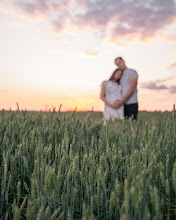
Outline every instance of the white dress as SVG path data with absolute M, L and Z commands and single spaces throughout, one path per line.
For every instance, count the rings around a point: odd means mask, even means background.
M 105 98 L 106 98 L 108 102 L 113 103 L 118 100 L 121 100 L 122 98 L 121 89 L 121 85 L 117 84 L 116 82 L 110 81 L 104 81 L 103 83 L 105 86 Z M 112 119 L 116 118 L 120 119 L 124 119 L 124 108 L 123 104 L 120 108 L 116 109 L 109 106 L 105 104 L 104 109 L 103 116 L 104 114 L 104 119 L 107 120 L 111 117 Z

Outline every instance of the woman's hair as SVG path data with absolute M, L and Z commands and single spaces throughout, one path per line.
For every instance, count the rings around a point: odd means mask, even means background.
M 122 73 L 122 70 L 121 70 L 117 68 L 117 70 L 116 68 L 109 79 L 109 81 L 113 81 L 115 78 L 115 76 L 116 72 L 121 71 Z M 116 81 L 119 85 L 120 83 L 120 78 L 117 80 Z

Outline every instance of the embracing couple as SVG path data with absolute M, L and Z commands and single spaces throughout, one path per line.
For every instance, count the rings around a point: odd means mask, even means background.
M 104 119 L 107 120 L 111 118 L 113 119 L 116 118 L 121 119 L 128 118 L 132 118 L 133 120 L 137 120 L 138 109 L 137 88 L 138 73 L 134 70 L 127 67 L 122 57 L 117 57 L 115 60 L 115 64 L 116 64 L 118 68 L 114 70 L 114 71 L 108 81 L 103 81 L 101 91 L 100 97 L 104 102 L 105 103 L 104 110 L 103 115 L 104 113 Z

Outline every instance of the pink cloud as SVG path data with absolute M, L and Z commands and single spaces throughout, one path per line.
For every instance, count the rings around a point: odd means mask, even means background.
M 96 51 L 85 51 L 85 55 L 90 56 L 98 56 L 100 54 Z
M 170 81 L 174 81 L 175 79 L 175 77 L 169 77 L 169 78 L 161 80 L 157 80 L 150 82 L 141 83 L 140 86 L 141 89 L 153 90 L 157 90 L 162 91 L 160 90 L 165 90 L 171 93 L 176 93 L 176 86 L 170 85 L 169 84 Z
M 155 82 L 151 82 L 149 83 L 144 83 L 142 86 L 142 88 L 153 90 L 163 90 L 164 88 L 164 90 L 169 88 L 164 85 L 162 85 L 158 86 Z
M 174 68 L 176 68 L 176 62 L 175 62 L 171 64 L 170 64 L 168 68 L 170 70 Z
M 176 86 L 171 86 L 169 89 L 170 92 L 172 93 L 176 93 Z
M 176 2 L 173 0 L 157 0 L 141 2 L 141 0 L 121 0 L 117 1 L 115 0 L 99 1 L 101 0 L 88 1 L 76 0 L 78 1 L 68 0 L 34 0 L 36 1 L 13 0 L 14 4 L 18 6 L 23 11 L 30 16 L 43 15 L 47 14 L 49 19 L 53 25 L 55 30 L 59 31 L 69 24 L 75 26 L 77 26 L 82 29 L 97 30 L 101 32 L 104 38 L 108 34 L 110 39 L 114 42 L 119 39 L 138 39 L 142 41 L 158 36 L 163 37 L 169 40 L 173 40 L 173 36 L 163 32 L 163 29 L 176 21 Z

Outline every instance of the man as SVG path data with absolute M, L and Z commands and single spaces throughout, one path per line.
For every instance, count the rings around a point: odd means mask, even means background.
M 120 82 L 122 89 L 122 95 L 123 99 L 114 104 L 114 108 L 118 108 L 117 109 L 122 105 L 124 104 L 124 115 L 127 119 L 128 118 L 132 117 L 133 120 L 137 120 L 138 108 L 137 90 L 137 86 L 138 74 L 135 70 L 127 68 L 126 64 L 122 57 L 117 57 L 115 60 L 115 64 L 117 65 L 119 69 L 123 71 L 123 73 Z

